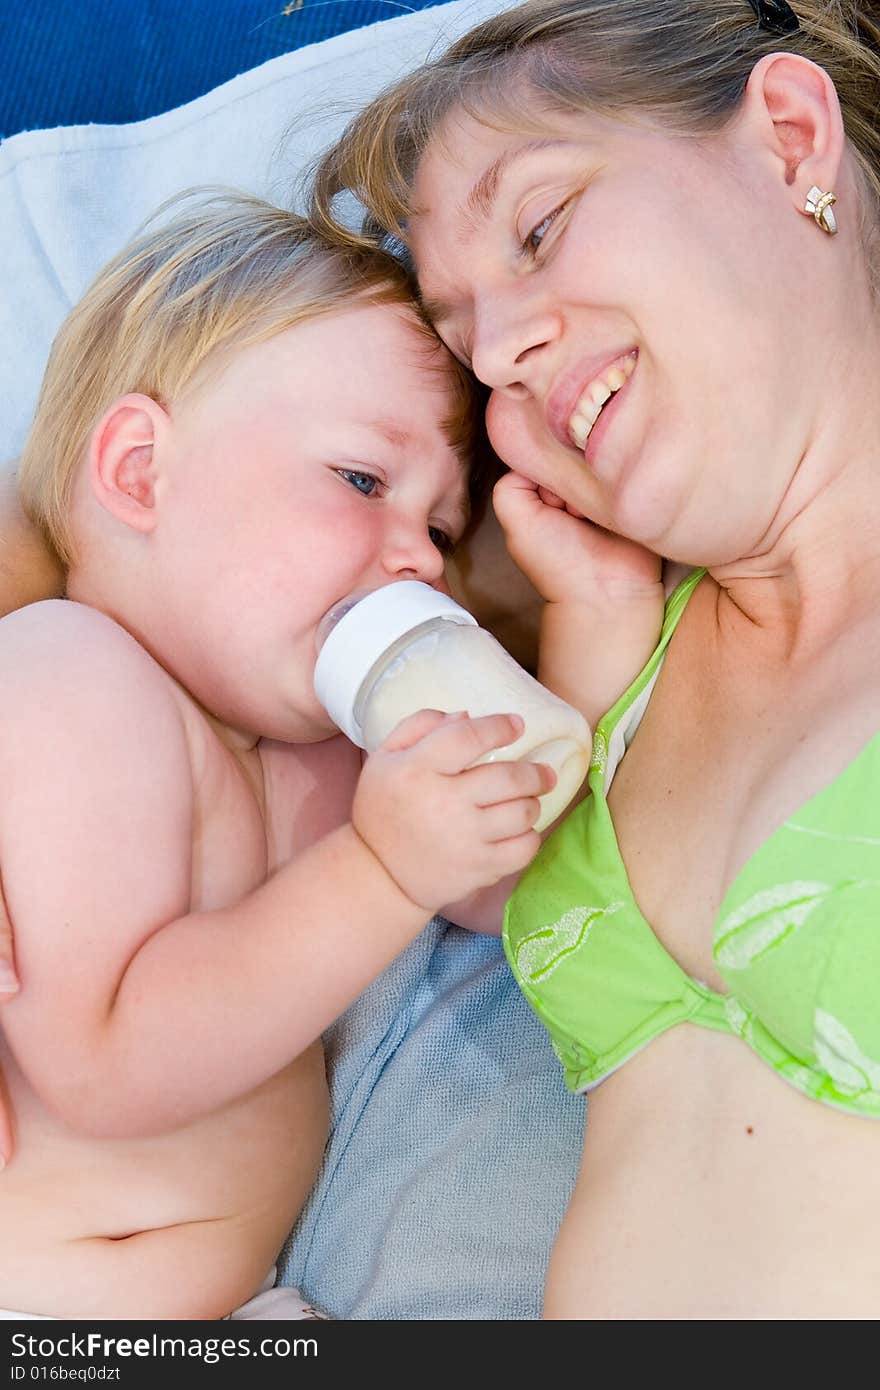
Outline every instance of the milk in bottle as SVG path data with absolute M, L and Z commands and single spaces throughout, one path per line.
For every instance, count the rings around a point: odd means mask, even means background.
M 535 828 L 542 831 L 564 810 L 586 778 L 591 752 L 591 732 L 582 714 L 541 685 L 510 656 L 491 634 L 478 626 L 473 616 L 447 596 L 419 581 L 402 581 L 348 596 L 329 611 L 318 630 L 319 653 L 314 678 L 316 693 L 335 723 L 357 745 L 372 752 L 405 717 L 419 710 L 466 711 L 471 717 L 502 713 L 518 713 L 524 721 L 523 733 L 512 744 L 491 751 L 479 761 L 526 759 L 551 765 L 557 773 L 557 785 L 541 798 L 541 812 Z

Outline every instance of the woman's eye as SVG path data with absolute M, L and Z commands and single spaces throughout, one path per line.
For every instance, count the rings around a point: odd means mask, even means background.
M 550 212 L 527 233 L 520 246 L 524 254 L 534 256 L 538 251 L 548 230 L 568 204 L 562 203 Z
M 372 496 L 379 485 L 378 479 L 369 474 L 349 469 L 338 469 L 339 475 L 352 484 L 353 487 L 366 497 Z
M 456 543 L 446 532 L 439 528 L 434 526 L 429 526 L 428 530 L 431 541 L 444 556 L 450 557 L 454 554 L 456 547 Z

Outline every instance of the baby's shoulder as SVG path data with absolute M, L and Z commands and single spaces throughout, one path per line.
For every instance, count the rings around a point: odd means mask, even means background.
M 78 602 L 65 599 L 47 599 L 18 609 L 0 618 L 0 656 L 15 647 L 19 655 L 26 652 L 35 654 L 50 649 L 57 653 L 71 654 L 82 651 L 84 642 L 91 650 L 100 651 L 114 645 L 120 649 L 130 646 L 139 646 L 133 637 L 113 619 L 99 610 Z
M 0 619 L 0 707 L 13 706 L 23 712 L 36 701 L 47 718 L 60 710 L 69 712 L 79 699 L 103 706 L 129 700 L 173 702 L 173 681 L 128 631 L 102 611 L 70 600 L 55 599 L 29 605 Z
M 91 666 L 94 658 L 113 654 L 125 664 L 131 660 L 152 661 L 147 652 L 128 631 L 106 613 L 82 603 L 65 599 L 50 599 L 28 605 L 0 618 L 0 658 L 6 658 L 9 651 L 31 660 L 48 654 L 56 660 L 70 660 L 77 666 L 83 664 Z

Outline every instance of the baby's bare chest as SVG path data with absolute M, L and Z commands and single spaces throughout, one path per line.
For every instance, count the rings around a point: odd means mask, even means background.
M 191 910 L 211 910 L 225 906 L 241 898 L 266 879 L 269 865 L 268 830 L 261 789 L 248 778 L 235 757 L 216 740 L 216 746 L 204 748 L 195 764 L 193 795 L 191 874 Z
M 360 764 L 359 753 L 341 738 L 314 745 L 294 746 L 263 742 L 245 756 L 234 754 L 211 734 L 200 730 L 193 737 L 194 795 L 192 829 L 192 910 L 209 910 L 236 901 L 257 887 L 281 865 L 347 820 Z

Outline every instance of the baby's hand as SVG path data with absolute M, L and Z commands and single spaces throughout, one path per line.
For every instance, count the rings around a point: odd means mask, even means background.
M 471 719 L 464 715 L 425 710 L 403 721 L 365 763 L 355 792 L 352 814 L 354 828 L 409 899 L 430 913 L 525 867 L 537 852 L 541 839 L 533 827 L 540 811 L 538 797 L 551 789 L 556 775 L 549 766 L 525 761 L 504 761 L 470 766 L 482 755 L 515 741 L 523 729 L 519 716 L 502 714 Z
M 494 488 L 493 502 L 511 557 L 547 602 L 610 602 L 637 599 L 643 596 L 656 597 L 661 581 L 661 559 L 645 548 L 594 525 L 555 494 L 513 471 L 503 476 Z

